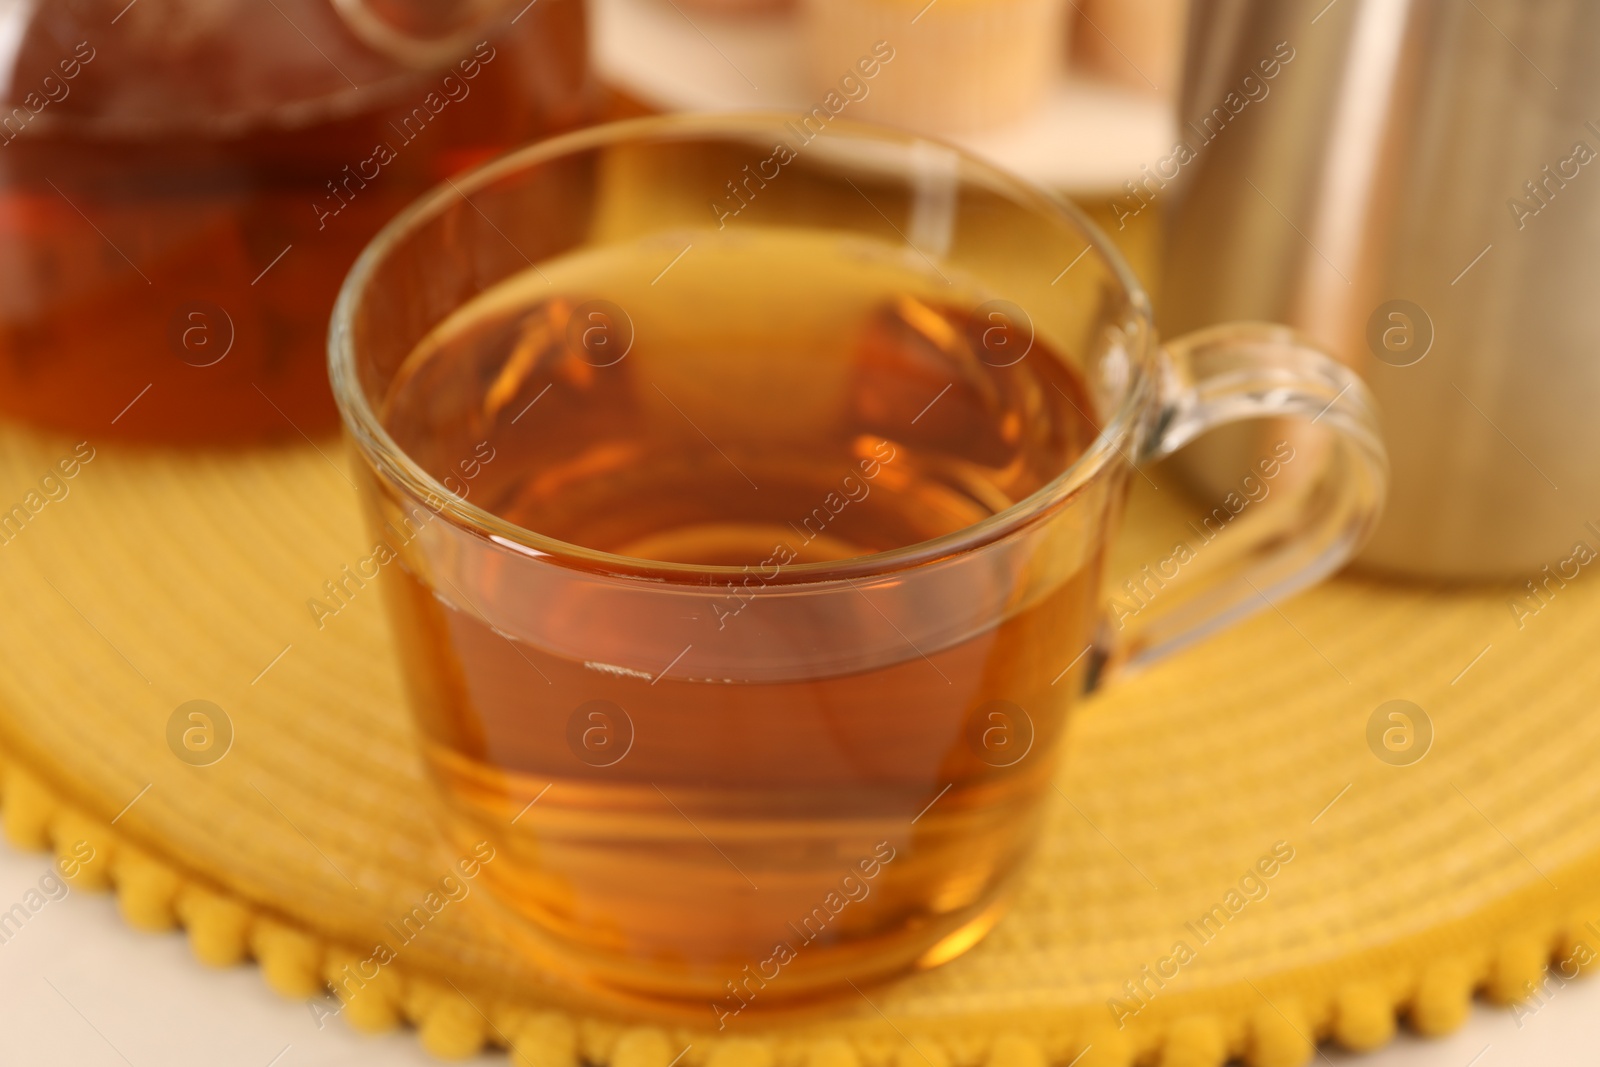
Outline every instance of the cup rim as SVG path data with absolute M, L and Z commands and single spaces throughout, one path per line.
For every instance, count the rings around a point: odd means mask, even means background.
M 616 577 L 717 585 L 746 573 L 747 568 L 647 560 L 577 545 L 512 523 L 452 492 L 408 456 L 383 427 L 360 385 L 350 323 L 380 263 L 406 236 L 450 207 L 496 181 L 560 157 L 608 145 L 669 136 L 764 133 L 796 115 L 775 110 L 726 113 L 661 115 L 604 123 L 526 145 L 445 180 L 406 206 L 368 242 L 343 281 L 331 316 L 328 337 L 329 377 L 343 424 L 370 463 L 451 523 L 508 549 L 558 565 L 577 566 Z M 856 121 L 834 119 L 823 135 L 906 145 L 930 143 L 958 154 L 964 167 L 982 172 L 990 186 L 1025 208 L 1064 221 L 1077 231 L 1119 284 L 1130 311 L 1139 321 L 1145 344 L 1132 354 L 1128 383 L 1121 402 L 1083 452 L 1053 479 L 1022 499 L 980 521 L 938 537 L 885 551 L 836 561 L 787 564 L 763 586 L 848 580 L 893 572 L 970 551 L 1014 533 L 1070 499 L 1115 459 L 1126 461 L 1122 443 L 1133 434 L 1146 404 L 1156 343 L 1150 300 L 1126 260 L 1101 229 L 1078 206 L 939 138 Z

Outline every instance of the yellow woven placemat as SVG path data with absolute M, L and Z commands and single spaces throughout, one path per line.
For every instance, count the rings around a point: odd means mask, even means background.
M 1552 959 L 1569 971 L 1600 945 L 1600 813 L 1593 770 L 1599 758 L 1600 580 L 1587 573 L 1547 590 L 1537 613 L 1511 611 L 1507 589 L 1454 592 L 1345 578 L 1286 603 L 1085 705 L 1075 719 L 1047 832 L 1010 915 L 969 955 L 816 1017 L 777 1023 L 741 1019 L 725 1029 L 649 1025 L 594 1013 L 511 954 L 481 890 L 441 904 L 424 930 L 375 969 L 372 949 L 453 870 L 430 821 L 429 795 L 412 743 L 375 581 L 321 620 L 306 603 L 369 551 L 337 441 L 201 456 L 44 437 L 0 425 L 0 779 L 6 835 L 21 847 L 54 846 L 80 886 L 115 886 L 124 916 L 142 929 L 184 925 L 200 959 L 223 966 L 254 956 L 271 986 L 370 1030 L 414 1021 L 427 1048 L 444 1057 L 507 1044 L 522 1064 L 569 1067 L 579 1059 L 625 1067 L 817 1067 L 1032 1067 L 1131 1063 L 1216 1064 L 1233 1055 L 1260 1067 L 1303 1063 L 1325 1037 L 1359 1050 L 1386 1042 L 1400 1016 L 1427 1034 L 1458 1025 L 1476 988 L 1504 1001 L 1524 995 Z M 175 708 L 195 699 L 220 707 L 233 734 L 225 756 L 206 767 L 183 762 L 168 741 Z M 1426 758 L 1403 766 L 1368 734 L 1375 708 L 1395 698 L 1419 705 L 1434 734 Z M 1176 492 L 1147 493 L 1134 506 L 1128 559 L 1162 543 L 1157 523 L 1181 517 Z

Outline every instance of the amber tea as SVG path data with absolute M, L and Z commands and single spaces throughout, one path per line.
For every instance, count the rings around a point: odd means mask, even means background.
M 393 380 L 380 418 L 402 450 L 455 492 L 513 525 L 591 552 L 529 586 L 499 542 L 461 540 L 443 577 L 423 546 L 443 527 L 421 508 L 384 529 L 399 555 L 401 642 L 431 766 L 462 834 L 493 841 L 503 857 L 484 873 L 536 931 L 547 959 L 611 988 L 681 999 L 724 1026 L 746 1011 L 805 997 L 867 970 L 880 974 L 959 953 L 992 923 L 1000 885 L 1026 854 L 1063 725 L 1070 686 L 1052 684 L 1086 642 L 1097 609 L 1098 555 L 1023 589 L 1001 570 L 917 585 L 850 576 L 848 563 L 970 529 L 1053 480 L 1095 437 L 1091 403 L 1076 373 L 1014 306 L 992 301 L 976 282 L 933 270 L 905 248 L 829 232 L 749 228 L 581 250 L 513 277 L 458 310 L 419 345 Z M 654 592 L 680 582 L 690 594 L 664 610 L 635 610 L 608 578 L 617 557 L 663 565 Z M 955 625 L 972 599 L 1005 606 L 982 628 Z M 818 602 L 806 589 L 822 580 L 844 593 Z
M 190 445 L 300 439 L 332 430 L 337 420 L 322 355 L 332 297 L 361 247 L 401 207 L 441 180 L 522 140 L 574 125 L 590 105 L 583 65 L 584 13 L 574 0 L 546 0 L 512 23 L 518 4 L 484 26 L 483 38 L 423 69 L 395 61 L 358 38 L 328 0 L 228 4 L 87 2 L 20 6 L 8 17 L 9 86 L 0 93 L 0 414 L 75 433 Z

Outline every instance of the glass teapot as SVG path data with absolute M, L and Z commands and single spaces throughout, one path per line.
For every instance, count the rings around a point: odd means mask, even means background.
M 324 334 L 337 288 L 357 254 L 379 226 L 429 186 L 514 144 L 586 122 L 595 104 L 580 0 L 0 0 L 0 415 L 76 434 L 181 444 L 254 442 L 330 431 L 337 421 L 325 375 Z

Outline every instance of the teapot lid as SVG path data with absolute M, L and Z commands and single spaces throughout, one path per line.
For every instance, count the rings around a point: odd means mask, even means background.
M 293 128 L 379 107 L 414 84 L 420 75 L 450 63 L 496 32 L 523 5 L 507 0 L 187 0 L 0 0 L 0 95 L 7 113 L 21 106 L 30 112 L 30 126 L 69 128 L 109 138 L 166 135 L 226 136 L 264 127 Z

